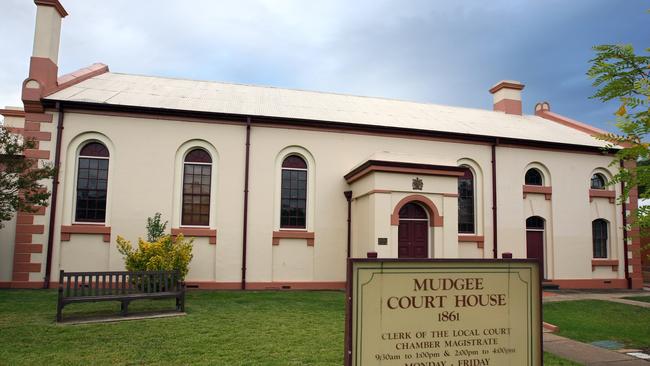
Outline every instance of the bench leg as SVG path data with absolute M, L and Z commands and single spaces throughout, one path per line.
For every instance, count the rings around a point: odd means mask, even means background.
M 181 312 L 185 312 L 185 299 L 184 295 L 182 295 L 176 298 L 176 310 Z
M 61 322 L 62 320 L 62 316 L 63 304 L 60 302 L 58 302 L 57 305 L 57 311 L 56 320 L 57 322 Z
M 129 301 L 127 301 L 123 300 L 122 302 L 121 300 L 121 315 L 125 316 L 129 313 L 128 312 Z

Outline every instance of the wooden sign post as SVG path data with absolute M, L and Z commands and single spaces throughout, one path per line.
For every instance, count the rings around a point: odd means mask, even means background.
M 542 331 L 540 270 L 537 262 L 529 260 L 486 260 L 350 259 L 348 263 L 345 365 L 351 366 L 376 365 L 421 366 L 542 366 Z

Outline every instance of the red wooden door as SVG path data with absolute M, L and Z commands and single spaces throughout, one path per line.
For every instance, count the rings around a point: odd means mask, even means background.
M 414 203 L 409 203 L 400 210 L 400 220 L 398 230 L 398 258 L 428 258 L 428 244 L 429 224 L 426 213 L 422 207 Z
M 526 233 L 527 258 L 532 259 L 537 259 L 543 272 L 544 266 L 544 231 L 539 231 L 527 230 Z

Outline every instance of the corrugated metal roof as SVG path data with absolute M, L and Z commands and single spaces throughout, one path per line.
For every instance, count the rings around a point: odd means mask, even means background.
M 386 99 L 236 84 L 134 75 L 108 72 L 91 78 L 50 95 L 46 99 L 53 100 L 98 103 L 102 104 L 260 116 L 330 121 L 371 126 L 384 126 L 498 137 L 601 147 L 606 143 L 578 130 L 532 115 L 518 116 L 487 110 L 464 108 Z

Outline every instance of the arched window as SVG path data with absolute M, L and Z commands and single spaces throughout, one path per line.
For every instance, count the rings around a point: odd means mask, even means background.
M 592 175 L 591 180 L 591 189 L 605 189 L 607 183 L 606 179 L 603 174 L 597 173 L 596 173 Z
M 304 159 L 297 155 L 289 155 L 282 161 L 281 188 L 281 206 L 280 227 L 285 228 L 306 229 L 306 224 L 307 182 L 307 165 Z
M 475 216 L 474 203 L 475 199 L 474 186 L 474 176 L 472 172 L 469 168 L 466 168 L 463 176 L 459 178 L 458 183 L 458 233 L 475 233 Z
M 535 168 L 531 168 L 526 172 L 525 177 L 525 184 L 528 185 L 542 186 L 543 184 L 543 176 L 541 172 L 537 169 Z
M 209 226 L 210 212 L 211 179 L 212 173 L 212 159 L 209 153 L 205 150 L 201 148 L 196 148 L 188 152 L 184 160 L 182 198 L 182 208 L 181 225 L 188 226 Z
M 545 226 L 545 221 L 542 217 L 536 216 L 532 216 L 526 219 L 526 229 L 529 230 L 544 230 Z
M 607 252 L 608 248 L 608 228 L 609 226 L 607 221 L 603 219 L 597 219 L 592 222 L 593 258 L 607 258 L 608 256 Z
M 106 216 L 107 187 L 108 181 L 109 153 L 108 149 L 102 143 L 96 142 L 89 142 L 82 147 L 79 153 L 78 160 L 77 180 L 76 189 L 76 199 L 75 222 L 94 222 L 98 223 L 105 222 Z

